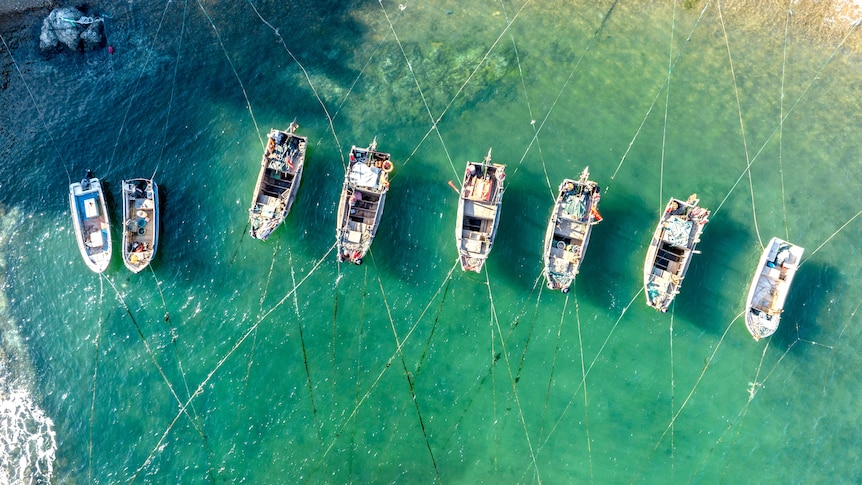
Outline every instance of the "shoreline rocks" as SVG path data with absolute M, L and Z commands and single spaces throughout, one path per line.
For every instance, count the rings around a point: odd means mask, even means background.
M 72 7 L 62 7 L 53 10 L 43 21 L 40 37 L 40 49 L 44 52 L 55 52 L 59 50 L 63 50 L 63 46 L 73 51 L 86 52 L 102 48 L 106 45 L 103 20 L 99 18 L 89 17 L 79 10 Z

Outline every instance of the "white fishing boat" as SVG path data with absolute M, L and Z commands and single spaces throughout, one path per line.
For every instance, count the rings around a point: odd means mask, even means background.
M 86 265 L 94 272 L 101 273 L 107 268 L 110 262 L 112 251 L 112 242 L 108 214 L 100 181 L 88 172 L 86 177 L 82 181 L 70 184 L 69 195 L 74 230 L 78 247 Z
M 123 261 L 125 266 L 134 273 L 138 273 L 148 266 L 155 256 L 158 245 L 159 215 L 158 204 L 158 189 L 156 183 L 150 179 L 137 178 L 122 181 L 123 225 Z
M 380 152 L 376 150 L 377 143 L 375 138 L 367 149 L 354 146 L 350 149 L 349 162 L 342 189 L 338 211 L 338 223 L 336 231 L 337 257 L 339 261 L 347 261 L 360 265 L 370 248 L 379 226 L 382 215 L 389 186 L 389 175 L 393 168 L 389 153 Z
M 566 179 L 560 184 L 554 207 L 547 228 L 544 243 L 544 271 L 548 288 L 553 290 L 560 289 L 564 294 L 568 292 L 578 271 L 589 242 L 592 226 L 603 220 L 597 210 L 600 197 L 600 188 L 596 182 L 589 180 L 589 167 L 586 167 L 578 180 Z
M 749 332 L 756 341 L 771 335 L 777 330 L 785 302 L 794 276 L 799 266 L 804 249 L 778 238 L 772 238 L 764 250 L 761 256 L 751 284 L 746 302 L 745 322 Z
M 295 134 L 298 125 L 294 120 L 285 131 L 272 129 L 269 134 L 267 145 L 262 159 L 260 171 L 255 188 L 249 213 L 250 219 L 250 236 L 265 241 L 271 234 L 285 219 L 295 199 L 301 178 L 307 146 L 307 138 Z
M 647 252 L 644 269 L 644 287 L 648 305 L 665 313 L 677 294 L 687 271 L 693 254 L 699 252 L 695 249 L 710 214 L 709 210 L 697 206 L 699 200 L 694 193 L 685 201 L 675 198 L 671 198 L 659 222 Z
M 467 162 L 463 184 L 460 193 L 455 232 L 457 246 L 462 270 L 467 271 L 480 272 L 492 248 L 499 224 L 501 203 L 504 191 L 505 165 L 491 163 L 491 149 L 482 162 Z

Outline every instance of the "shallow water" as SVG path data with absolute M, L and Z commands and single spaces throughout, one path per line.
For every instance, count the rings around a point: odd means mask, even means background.
M 780 30 L 756 31 L 728 21 L 713 3 L 630 2 L 436 2 L 427 3 L 279 2 L 130 2 L 106 7 L 108 39 L 117 51 L 41 57 L 28 30 L 4 33 L 23 79 L 4 46 L 0 120 L 0 203 L 4 208 L 5 311 L 25 345 L 2 349 L 34 369 L 25 386 L 56 432 L 55 482 L 429 483 L 749 481 L 849 483 L 862 480 L 855 449 L 860 420 L 854 393 L 860 376 L 856 314 L 862 295 L 858 249 L 860 150 L 854 139 L 862 126 L 858 57 L 784 26 L 785 12 L 765 13 Z M 67 187 L 90 168 L 117 198 L 121 179 L 154 174 L 163 194 L 161 246 L 152 269 L 132 276 L 117 257 L 101 278 L 89 272 L 79 257 L 69 222 Z M 382 227 L 364 266 L 338 265 L 333 252 L 336 208 L 347 150 L 375 138 L 396 164 Z M 586 164 L 603 188 L 601 215 L 575 287 L 568 296 L 543 289 L 541 248 L 554 188 L 564 177 L 576 177 Z M 670 196 L 686 197 L 694 191 L 713 213 L 678 299 L 666 315 L 648 308 L 641 290 L 643 258 L 660 211 Z M 463 274 L 457 266 L 453 233 L 457 197 L 446 182 L 458 182 L 466 160 L 479 160 L 490 148 L 509 173 L 497 241 L 482 275 Z M 266 132 L 296 118 L 309 143 L 306 171 L 290 217 L 265 244 L 247 237 L 247 211 Z M 785 237 L 807 249 L 777 334 L 754 343 L 739 316 L 762 244 L 774 236 Z M 4 379 L 20 377 L 3 364 Z

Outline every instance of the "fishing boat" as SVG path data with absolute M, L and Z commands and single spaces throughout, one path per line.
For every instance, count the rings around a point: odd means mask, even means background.
M 394 167 L 389 154 L 377 151 L 376 137 L 367 148 L 352 147 L 349 156 L 349 165 L 345 176 L 338 209 L 338 224 L 336 232 L 338 262 L 347 261 L 360 265 L 370 248 L 379 226 L 382 215 L 389 186 L 389 175 Z
M 547 228 L 544 243 L 544 271 L 548 288 L 567 293 L 578 271 L 589 242 L 592 226 L 603 220 L 597 210 L 600 197 L 600 188 L 596 182 L 589 180 L 589 167 L 586 167 L 578 180 L 566 179 L 560 184 L 554 207 Z
M 695 193 L 685 201 L 673 197 L 669 201 L 657 227 L 647 252 L 644 269 L 644 286 L 648 305 L 662 312 L 666 312 L 674 297 L 678 294 L 693 254 L 698 252 L 695 248 L 709 217 L 710 211 L 697 206 L 699 201 Z
M 778 238 L 772 238 L 764 250 L 761 256 L 751 284 L 746 302 L 745 322 L 749 332 L 756 341 L 771 335 L 777 330 L 792 280 L 799 266 L 804 249 Z
M 455 232 L 457 246 L 462 270 L 467 271 L 480 272 L 492 248 L 500 220 L 500 209 L 504 191 L 505 165 L 491 163 L 491 148 L 482 162 L 467 162 L 464 179 L 460 193 Z
M 97 273 L 103 272 L 109 265 L 112 252 L 112 242 L 108 214 L 100 180 L 88 172 L 83 181 L 70 184 L 69 195 L 74 230 L 78 247 L 86 265 L 93 271 Z
M 148 266 L 155 256 L 158 244 L 159 215 L 158 206 L 158 189 L 156 184 L 152 179 L 137 178 L 122 181 L 123 216 L 123 261 L 125 266 L 134 273 L 138 273 Z
M 271 234 L 285 219 L 295 199 L 301 178 L 307 146 L 307 137 L 296 135 L 295 132 L 299 125 L 293 120 L 286 131 L 272 129 L 268 135 L 268 141 L 262 160 L 249 214 L 250 218 L 250 236 L 260 240 L 266 240 Z

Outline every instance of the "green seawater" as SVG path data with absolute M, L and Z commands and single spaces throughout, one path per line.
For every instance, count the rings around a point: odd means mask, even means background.
M 3 209 L 3 320 L 20 334 L 19 345 L 2 338 L 4 383 L 22 359 L 30 370 L 26 387 L 57 433 L 54 483 L 751 483 L 859 483 L 862 473 L 858 452 L 860 360 L 859 203 L 862 60 L 837 42 L 812 39 L 783 10 L 753 12 L 766 20 L 756 29 L 720 14 L 717 2 L 416 1 L 396 2 L 91 2 L 91 15 L 106 14 L 106 32 L 115 52 L 42 56 L 36 44 L 41 17 L 5 32 L 0 64 L 0 205 Z M 120 180 L 154 175 L 162 193 L 160 246 L 152 268 L 134 276 L 122 266 L 118 241 L 110 269 L 96 276 L 81 262 L 70 222 L 67 187 L 90 169 L 108 185 L 115 242 L 118 238 Z M 333 250 L 337 202 L 350 145 L 367 146 L 374 137 L 395 163 L 384 219 L 363 266 L 338 264 Z M 567 296 L 543 287 L 541 247 L 557 184 L 587 166 L 602 187 L 601 214 L 574 288 Z M 664 203 L 696 192 L 712 215 L 679 295 L 666 315 L 647 308 L 642 290 L 643 258 Z M 498 237 L 484 272 L 468 275 L 458 268 L 454 236 L 457 195 L 446 182 L 458 183 L 467 160 L 481 160 L 489 148 L 508 173 Z M 247 213 L 266 134 L 296 119 L 309 142 L 304 178 L 289 218 L 265 244 L 247 236 Z M 774 235 L 807 249 L 776 335 L 755 343 L 739 315 L 762 247 Z

